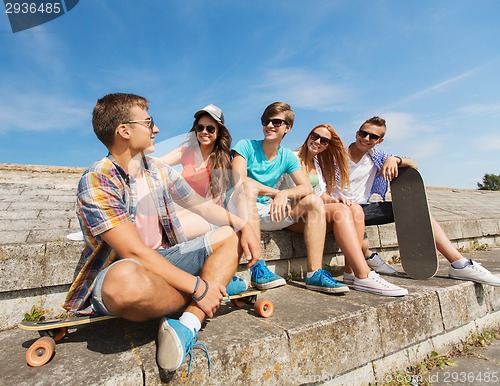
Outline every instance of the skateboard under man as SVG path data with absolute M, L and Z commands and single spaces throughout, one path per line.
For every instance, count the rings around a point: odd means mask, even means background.
M 85 315 L 42 321 L 23 321 L 17 325 L 23 330 L 38 331 L 41 337 L 31 345 L 26 353 L 26 361 L 30 366 L 37 367 L 44 365 L 52 358 L 55 350 L 56 342 L 62 340 L 68 333 L 68 328 L 119 318 L 119 316 Z M 257 315 L 266 318 L 270 317 L 274 312 L 274 305 L 270 300 L 264 299 L 257 300 L 257 296 L 265 291 L 250 289 L 240 294 L 230 296 L 223 298 L 223 303 L 231 301 L 234 306 L 241 307 L 248 304 L 253 306 Z
M 398 175 L 391 183 L 391 194 L 397 237 L 403 270 L 411 277 L 418 280 L 432 278 L 438 270 L 438 259 L 425 188 L 421 175 L 416 169 L 409 167 L 399 168 Z

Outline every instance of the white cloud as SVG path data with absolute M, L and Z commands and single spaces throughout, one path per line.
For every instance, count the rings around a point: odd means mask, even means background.
M 423 119 L 413 114 L 401 112 L 387 112 L 380 115 L 385 119 L 388 130 L 388 137 L 394 142 L 399 142 L 406 141 L 411 138 L 414 139 L 421 138 L 424 132 L 426 136 L 434 131 L 433 127 L 423 123 Z
M 352 99 L 354 93 L 350 90 L 343 86 L 337 85 L 330 81 L 328 75 L 314 72 L 299 68 L 281 68 L 268 70 L 265 74 L 262 82 L 254 87 L 256 99 L 262 101 L 261 94 L 268 94 L 281 96 L 292 104 L 294 108 L 310 109 L 322 112 L 330 112 L 340 110 L 342 105 L 348 102 Z
M 387 107 L 391 109 L 397 106 L 404 105 L 430 95 L 436 94 L 449 88 L 453 85 L 467 78 L 479 70 L 482 67 L 477 67 L 477 68 L 467 71 L 461 74 L 428 87 L 422 90 L 416 92 L 404 98 L 400 99 L 389 107 Z
M 433 158 L 438 154 L 443 147 L 442 142 L 436 139 L 428 139 L 421 141 L 413 142 L 410 149 L 411 158 L 418 160 L 423 160 L 429 158 Z
M 481 151 L 500 151 L 500 134 L 494 134 L 486 136 L 485 136 L 478 138 L 474 141 L 475 146 Z
M 1 120 L 0 133 L 10 131 L 47 131 L 67 129 L 70 127 L 79 126 L 87 122 L 90 126 L 89 108 L 79 101 L 64 95 L 59 95 L 41 94 L 37 92 L 32 93 L 20 92 L 16 92 L 1 92 L 0 99 L 4 101 L 0 106 L 0 114 Z
M 500 115 L 500 103 L 496 103 L 498 104 L 474 104 L 465 106 L 459 109 L 460 111 L 468 114 L 491 115 L 495 116 Z

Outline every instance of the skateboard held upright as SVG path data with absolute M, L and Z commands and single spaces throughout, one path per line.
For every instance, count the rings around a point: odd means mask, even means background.
M 421 175 L 416 169 L 409 167 L 399 168 L 398 177 L 391 182 L 391 191 L 396 230 L 402 265 L 405 272 L 411 277 L 418 280 L 431 278 L 436 274 L 438 267 L 438 261 L 425 188 Z

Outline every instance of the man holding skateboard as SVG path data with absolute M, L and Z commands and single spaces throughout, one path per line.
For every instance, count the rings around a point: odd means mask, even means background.
M 339 193 L 364 207 L 365 225 L 376 225 L 393 222 L 392 202 L 385 201 L 385 196 L 388 190 L 388 185 L 391 180 L 398 176 L 398 169 L 402 167 L 410 167 L 417 168 L 417 164 L 411 159 L 390 155 L 375 147 L 383 142 L 386 131 L 386 121 L 379 117 L 372 117 L 364 122 L 356 133 L 356 140 L 348 146 L 350 181 L 349 189 Z M 452 244 L 437 221 L 431 217 L 431 221 L 437 248 L 451 264 L 449 270 L 449 276 L 456 279 L 468 280 L 491 285 L 500 286 L 500 278 L 494 275 L 475 261 L 464 258 Z M 362 246 L 369 266 L 379 273 L 391 275 L 397 274 L 396 270 L 381 259 L 379 255 L 370 251 L 369 243 L 366 238 Z M 369 203 L 370 196 L 375 193 L 382 197 L 383 202 Z
M 252 228 L 221 207 L 199 197 L 179 174 L 165 163 L 146 155 L 153 151 L 155 136 L 160 133 L 148 111 L 149 103 L 145 98 L 132 94 L 108 94 L 98 100 L 93 112 L 92 122 L 95 134 L 109 151 L 107 156 L 93 164 L 82 176 L 78 186 L 77 201 L 77 213 L 86 244 L 83 256 L 87 261 L 70 289 L 65 304 L 65 309 L 78 313 L 93 313 L 119 316 L 136 322 L 162 316 L 158 337 L 157 358 L 160 367 L 168 371 L 177 370 L 196 344 L 198 332 L 205 317 L 212 317 L 226 292 L 226 286 L 235 273 L 241 253 L 254 258 L 248 265 L 252 265 L 261 257 L 260 244 Z M 175 212 L 174 203 L 189 209 L 220 227 L 196 239 L 187 241 Z M 180 319 L 170 319 L 164 316 L 184 310 Z

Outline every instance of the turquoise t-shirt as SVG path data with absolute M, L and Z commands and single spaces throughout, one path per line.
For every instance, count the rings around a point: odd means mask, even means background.
M 247 176 L 269 187 L 275 188 L 281 176 L 285 174 L 290 174 L 301 169 L 298 159 L 291 150 L 280 146 L 278 150 L 278 155 L 271 161 L 267 160 L 262 148 L 262 140 L 248 140 L 244 139 L 239 141 L 232 149 L 233 153 L 237 153 L 247 160 Z M 257 202 L 266 203 L 271 197 L 258 196 Z

